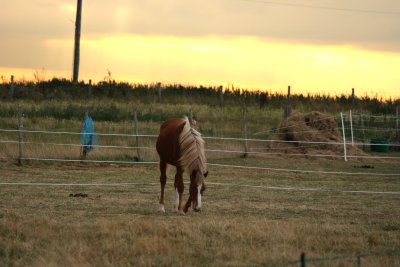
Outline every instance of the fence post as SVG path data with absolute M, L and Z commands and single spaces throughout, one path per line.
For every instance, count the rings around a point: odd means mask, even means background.
M 285 119 L 290 116 L 291 112 L 291 88 L 292 87 L 288 86 L 287 103 L 284 110 L 284 117 Z
M 21 166 L 22 166 L 23 150 L 23 136 L 22 132 L 23 128 L 23 115 L 21 110 L 19 110 L 18 113 L 18 130 L 19 148 L 18 165 Z
M 344 154 L 344 160 L 347 161 L 347 156 L 346 145 L 345 130 L 344 125 L 343 114 L 341 111 L 340 115 L 341 113 L 341 117 L 342 131 L 343 138 Z
M 355 90 L 356 89 L 352 88 L 352 106 L 354 106 L 355 100 Z
M 140 152 L 139 144 L 138 127 L 137 112 L 137 108 L 134 113 L 134 124 L 135 128 L 136 142 L 137 159 L 138 162 L 141 161 Z
M 9 97 L 11 99 L 13 99 L 14 95 L 14 90 L 15 86 L 14 81 L 14 75 L 11 75 L 10 82 Z
M 364 114 L 360 113 L 360 120 L 361 128 L 363 139 L 363 148 L 365 151 L 365 133 L 364 124 L 363 115 Z
M 302 267 L 306 267 L 306 259 L 305 254 L 303 251 L 300 256 L 300 266 Z
M 157 83 L 156 89 L 157 87 L 158 102 L 161 103 L 161 83 Z
M 223 95 L 223 86 L 219 86 L 218 88 L 219 104 L 221 106 L 223 106 L 223 100 L 224 102 Z
M 354 146 L 354 139 L 353 128 L 352 115 L 352 111 L 350 108 L 350 114 L 349 112 L 350 118 L 350 122 L 351 134 L 351 138 L 352 146 Z
M 194 126 L 193 123 L 193 115 L 192 110 L 190 107 L 189 116 L 189 122 L 191 127 Z
M 357 265 L 355 266 L 360 267 L 361 265 L 361 257 L 359 254 L 357 257 Z
M 247 109 L 245 104 L 243 107 L 243 119 L 244 135 L 244 153 L 243 157 L 246 158 L 248 157 L 248 148 L 247 131 Z
M 90 78 L 88 88 L 88 96 L 90 100 L 92 97 L 92 81 Z
M 396 138 L 398 144 L 400 141 L 399 123 L 399 114 L 398 105 L 396 108 Z

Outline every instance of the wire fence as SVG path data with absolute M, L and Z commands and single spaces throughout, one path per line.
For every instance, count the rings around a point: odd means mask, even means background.
M 313 258 L 306 258 L 306 253 L 301 253 L 300 258 L 301 259 L 288 262 L 286 266 L 289 266 L 298 265 L 301 267 L 306 267 L 307 263 L 318 264 L 325 262 L 341 261 L 346 260 L 350 261 L 349 260 L 353 261 L 353 264 L 349 264 L 348 266 L 352 266 L 361 267 L 362 265 L 362 259 L 365 258 L 376 256 L 389 256 L 397 254 L 400 254 L 400 248 L 393 248 L 395 249 L 382 250 L 384 251 L 377 252 L 363 253 L 352 255 L 338 255 L 329 257 Z
M 397 153 L 387 155 L 367 153 L 366 149 L 375 150 L 374 147 L 396 151 L 400 150 L 400 144 L 388 142 L 367 142 L 365 138 L 359 138 L 353 133 L 358 127 L 345 127 L 344 123 L 335 129 L 339 132 L 343 131 L 343 141 L 295 140 L 285 140 L 280 136 L 284 130 L 298 126 L 301 122 L 281 127 L 278 131 L 274 130 L 276 138 L 271 139 L 255 138 L 247 138 L 247 136 L 256 136 L 266 132 L 246 133 L 244 138 L 236 137 L 226 137 L 206 136 L 202 137 L 207 140 L 206 155 L 211 158 L 216 155 L 248 155 L 265 157 L 278 156 L 333 158 L 354 159 L 400 159 Z M 23 129 L 23 125 L 18 125 L 18 129 L 0 129 L 0 133 L 8 133 L 7 137 L 0 139 L 0 144 L 7 145 L 19 145 L 19 154 L 8 149 L 12 157 L 18 157 L 20 161 L 24 159 L 37 160 L 63 160 L 62 155 L 55 155 L 49 147 L 64 147 L 65 149 L 82 148 L 82 145 L 76 142 L 76 138 L 68 138 L 60 136 L 80 136 L 82 132 L 66 131 L 36 130 Z M 128 160 L 115 160 L 98 153 L 91 162 L 111 162 L 128 163 L 133 160 L 142 162 L 147 155 L 147 160 L 156 160 L 155 141 L 157 134 L 140 134 L 106 133 L 95 133 L 98 137 L 114 138 L 118 139 L 125 138 L 124 142 L 119 141 L 109 144 L 103 143 L 96 146 L 101 150 L 115 150 L 136 151 L 136 156 L 131 154 L 122 156 Z M 44 153 L 37 153 L 41 149 L 36 149 L 36 155 L 32 154 L 33 146 L 40 146 L 55 156 L 49 156 Z M 318 119 L 313 121 L 313 123 L 327 119 L 333 119 L 337 120 L 337 116 L 322 116 Z M 64 156 L 64 160 L 70 162 L 75 161 L 71 151 Z M 351 129 L 351 142 L 345 139 L 347 129 Z M 305 133 L 313 131 L 292 131 L 291 134 Z M 389 128 L 387 129 L 376 129 L 380 131 L 391 131 L 398 128 Z M 350 121 L 352 116 L 350 111 L 350 115 L 341 115 Z M 140 151 L 148 151 L 143 157 L 139 156 Z M 23 155 L 30 145 L 30 153 Z M 118 152 L 113 152 L 111 156 L 118 157 Z M 63 140 L 54 141 L 55 136 L 59 137 Z M 350 153 L 353 147 L 361 148 Z M 373 129 L 364 126 L 363 130 Z M 397 123 L 399 117 L 393 117 Z M 74 142 L 64 142 L 70 139 Z M 335 149 L 326 149 L 329 147 L 335 147 Z M 28 140 L 27 134 L 32 140 Z M 139 145 L 139 137 L 142 143 Z M 135 137 L 136 143 L 132 142 Z
M 378 173 L 369 171 L 367 172 L 352 172 L 336 171 L 314 170 L 279 168 L 264 166 L 259 166 L 239 165 L 215 163 L 211 161 L 207 165 L 229 168 L 233 169 L 237 168 L 251 170 L 257 170 L 278 172 L 299 173 L 310 173 L 336 175 L 359 176 L 363 175 L 370 176 L 380 176 L 395 177 L 400 176 L 400 173 L 387 173 L 389 172 Z M 99 158 L 87 159 L 60 157 L 50 157 L 44 154 L 41 156 L 36 155 L 30 156 L 23 156 L 18 159 L 22 161 L 42 161 L 55 162 L 78 163 L 96 163 L 119 164 L 158 164 L 158 160 L 154 157 L 150 160 L 145 161 L 143 160 L 139 161 L 133 158 L 121 160 Z M 54 146 L 79 148 L 83 145 L 71 143 L 34 142 L 20 141 L 15 141 L 0 140 L 0 143 L 12 144 L 20 146 L 29 145 L 39 145 L 47 147 Z M 116 149 L 133 150 L 137 149 L 150 151 L 152 154 L 156 154 L 155 147 L 139 146 L 100 145 L 99 144 L 98 149 Z M 396 160 L 400 159 L 398 155 L 392 156 L 387 156 L 357 155 L 353 156 L 349 155 L 348 158 L 377 159 L 392 159 Z M 243 150 L 210 149 L 206 149 L 206 154 L 217 153 L 243 154 Z M 293 156 L 325 157 L 342 158 L 344 155 L 336 155 L 291 153 L 287 153 L 288 155 Z M 249 155 L 262 156 L 268 156 L 287 155 L 280 152 L 269 152 L 249 151 Z M 285 141 L 277 140 L 247 139 L 248 140 L 259 142 L 283 142 Z M 214 138 L 217 140 L 228 140 L 243 141 L 246 139 L 240 138 Z M 335 144 L 342 145 L 342 143 L 306 142 L 304 143 L 319 144 Z M 44 133 L 49 134 L 54 132 L 51 131 L 34 131 L 34 133 Z M 142 135 L 142 136 L 154 138 L 157 135 Z M 118 134 L 118 136 L 122 136 L 135 137 L 135 135 L 126 135 Z M 62 134 L 77 134 L 73 132 L 62 132 Z M 213 137 L 203 137 L 206 139 L 213 139 Z M 21 132 L 33 132 L 28 130 L 24 130 Z
M 207 140 L 230 141 L 268 143 L 277 143 L 295 145 L 303 144 L 302 146 L 286 147 L 284 149 L 275 147 L 267 147 L 263 148 L 255 147 L 250 151 L 245 152 L 252 155 L 281 155 L 283 154 L 291 156 L 326 157 L 343 158 L 343 154 L 321 154 L 299 153 L 291 153 L 290 150 L 298 150 L 306 148 L 317 148 L 323 146 L 331 145 L 342 146 L 343 142 L 329 142 L 307 141 L 290 141 L 271 139 L 262 139 L 222 137 L 202 137 Z M 9 144 L 31 145 L 52 146 L 75 147 L 82 147 L 82 144 L 72 143 L 38 142 L 11 140 L 0 140 L 0 143 Z M 149 147 L 144 146 L 102 145 L 95 146 L 100 149 L 109 148 L 135 150 L 133 149 L 147 150 L 155 152 L 155 146 Z M 0 132 L 37 133 L 48 134 L 59 134 L 76 135 L 82 133 L 70 132 L 40 131 L 24 130 L 16 130 L 0 129 Z M 382 156 L 362 154 L 363 155 L 347 155 L 348 158 L 393 159 L 400 159 L 400 156 Z M 207 148 L 205 151 L 210 153 L 215 152 L 231 154 L 244 154 L 243 149 L 235 150 L 211 148 Z M 117 134 L 95 133 L 96 135 L 101 136 L 136 137 L 156 138 L 158 135 L 143 135 L 121 134 Z M 382 146 L 382 144 L 378 144 L 359 142 L 354 142 L 353 144 L 347 143 L 345 145 L 360 146 L 366 146 L 370 147 L 377 146 Z M 400 147 L 400 144 L 385 144 L 385 146 L 392 147 Z M 258 151 L 263 150 L 269 152 Z
M 400 151 L 400 144 L 396 142 L 377 142 L 367 141 L 365 134 L 361 137 L 354 133 L 360 129 L 350 121 L 357 115 L 350 113 L 348 114 L 341 113 L 341 119 L 337 116 L 321 115 L 313 120 L 313 124 L 326 120 L 342 121 L 342 125 L 332 130 L 343 133 L 342 139 L 323 141 L 306 138 L 302 140 L 286 140 L 283 135 L 286 130 L 291 129 L 291 135 L 308 133 L 316 130 L 299 130 L 295 127 L 308 122 L 299 122 L 282 126 L 278 129 L 272 129 L 250 133 L 245 132 L 242 137 L 210 136 L 203 136 L 206 141 L 206 147 L 205 152 L 210 160 L 231 157 L 245 157 L 249 156 L 258 157 L 300 157 L 342 159 L 346 161 L 350 159 L 361 160 L 365 159 L 376 160 L 399 160 L 400 156 L 396 151 Z M 94 134 L 104 140 L 96 145 L 97 151 L 90 156 L 91 160 L 84 159 L 77 157 L 78 153 L 83 147 L 76 137 L 83 134 L 77 131 L 60 131 L 37 129 L 24 129 L 21 112 L 18 117 L 18 129 L 0 129 L 0 145 L 3 149 L 0 157 L 16 158 L 20 164 L 25 160 L 69 162 L 131 164 L 137 162 L 157 162 L 158 158 L 155 148 L 155 140 L 159 134 L 138 134 L 136 111 L 135 114 L 135 134 L 99 132 Z M 310 170 L 275 168 L 268 166 L 253 166 L 225 164 L 217 163 L 221 166 L 248 169 L 287 172 L 358 175 L 365 175 L 365 172 L 356 173 L 332 172 L 320 170 Z M 375 129 L 384 132 L 391 131 L 398 135 L 398 116 L 389 118 L 397 123 L 396 128 Z M 363 126 L 362 131 L 375 130 L 374 127 L 366 127 L 361 118 L 369 118 L 360 114 L 359 126 Z M 266 132 L 273 132 L 275 138 L 252 138 Z M 383 117 L 371 116 L 373 121 L 382 120 L 387 121 L 389 117 Z M 378 149 L 383 149 L 387 152 L 394 152 L 389 154 L 371 153 Z M 368 172 L 369 175 L 380 175 L 397 176 L 397 173 L 387 173 L 377 174 Z M 346 126 L 344 121 L 350 122 L 350 127 Z M 345 139 L 346 135 L 351 135 L 351 139 Z M 246 124 L 246 116 L 243 116 L 244 124 Z M 243 131 L 248 131 L 246 126 Z M 351 133 L 346 133 L 349 129 Z
M 298 187 L 292 186 L 269 186 L 265 185 L 243 184 L 228 183 L 218 182 L 207 182 L 207 186 L 221 187 L 228 188 L 246 188 L 259 189 L 279 191 L 297 191 L 320 192 L 336 193 L 347 194 L 361 194 L 389 196 L 396 196 L 400 195 L 400 192 L 394 191 L 379 191 L 357 190 L 342 190 L 323 188 Z M 138 186 L 136 185 L 145 186 L 159 186 L 159 183 L 148 182 L 144 183 L 138 183 L 134 182 L 124 183 L 121 182 L 117 183 L 70 183 L 55 182 L 51 183 L 35 182 L 0 182 L 0 186 L 24 186 L 47 187 L 70 187 L 74 186 L 91 187 L 115 187 Z M 148 162 L 147 164 L 152 164 L 152 162 Z M 189 182 L 184 182 L 185 184 L 189 184 Z M 173 182 L 168 182 L 171 184 Z

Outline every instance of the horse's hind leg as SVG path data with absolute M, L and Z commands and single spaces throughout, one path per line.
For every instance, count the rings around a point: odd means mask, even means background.
M 183 204 L 183 193 L 184 189 L 183 176 L 183 169 L 180 167 L 176 167 L 177 171 L 175 177 L 175 189 L 176 195 L 175 204 L 175 208 L 178 213 L 178 214 L 183 215 L 185 214 Z
M 167 164 L 165 162 L 161 161 L 160 162 L 160 179 L 161 191 L 159 205 L 159 211 L 161 212 L 165 212 L 164 201 L 164 191 L 167 178 L 166 173 Z

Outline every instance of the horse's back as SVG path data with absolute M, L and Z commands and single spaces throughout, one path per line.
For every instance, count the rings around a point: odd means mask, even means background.
M 179 137 L 181 133 L 185 123 L 185 121 L 181 119 L 169 119 L 162 124 L 159 135 L 157 140 L 156 147 L 158 153 L 160 157 L 160 160 L 165 162 L 176 166 L 178 161 L 180 157 L 179 142 Z

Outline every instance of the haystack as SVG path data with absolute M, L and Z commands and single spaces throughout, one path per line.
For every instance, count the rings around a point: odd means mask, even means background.
M 336 155 L 341 155 L 343 152 L 343 139 L 337 123 L 332 116 L 314 111 L 306 114 L 295 112 L 281 123 L 277 133 L 280 140 L 291 141 L 287 143 L 281 143 L 278 145 L 285 153 L 293 153 L 296 151 L 297 153 L 312 154 L 315 152 L 319 154 L 318 150 L 324 150 L 323 154 Z M 349 153 L 355 155 L 363 154 L 362 150 L 355 147 L 348 147 Z
M 342 140 L 336 121 L 331 117 L 319 112 L 314 111 L 307 114 L 297 113 L 299 112 L 294 113 L 289 117 L 281 123 L 279 130 L 280 139 L 288 141 L 322 142 L 338 142 Z

